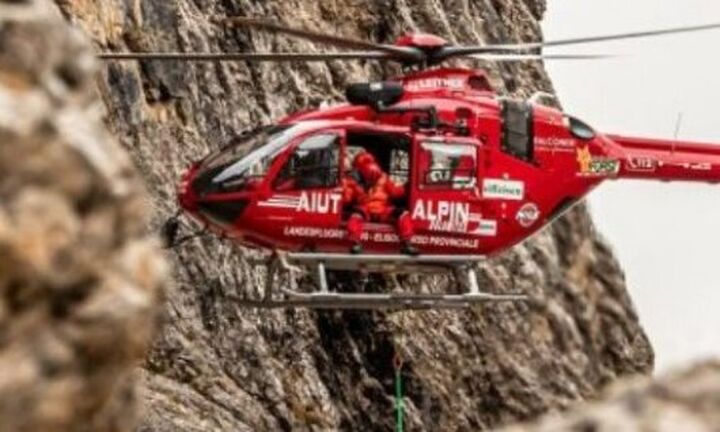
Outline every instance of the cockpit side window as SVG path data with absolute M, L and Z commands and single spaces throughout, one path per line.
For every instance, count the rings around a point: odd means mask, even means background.
M 225 193 L 241 191 L 257 186 L 267 173 L 273 161 L 286 147 L 290 132 L 289 126 L 276 126 L 243 136 L 235 140 L 217 153 L 203 161 L 200 167 L 201 173 L 195 183 L 199 187 L 207 193 Z
M 243 135 L 215 153 L 205 159 L 198 168 L 198 177 L 193 183 L 198 194 L 203 195 L 219 193 L 233 193 L 257 189 L 266 184 L 267 177 L 275 163 L 283 155 L 295 138 L 322 126 L 321 122 L 308 121 L 292 124 L 273 126 L 265 128 L 253 133 Z
M 203 162 L 203 168 L 210 169 L 224 167 L 228 167 L 233 164 L 252 154 L 256 154 L 267 153 L 261 149 L 267 146 L 267 144 L 276 142 L 290 127 L 289 125 L 279 125 L 264 128 L 244 134 L 236 138 L 215 154 Z M 273 153 L 270 148 L 268 152 Z
M 321 133 L 308 137 L 296 147 L 274 181 L 274 189 L 283 191 L 322 188 L 331 188 L 339 185 L 339 172 L 340 136 L 334 133 Z

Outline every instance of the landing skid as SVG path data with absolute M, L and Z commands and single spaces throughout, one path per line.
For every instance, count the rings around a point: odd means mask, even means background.
M 264 291 L 259 299 L 238 299 L 239 304 L 244 307 L 272 309 L 277 308 L 349 309 L 364 310 L 403 309 L 463 309 L 479 303 L 523 301 L 527 300 L 527 296 L 515 293 L 495 294 L 480 291 L 477 273 L 472 265 L 486 259 L 482 256 L 423 255 L 415 257 L 403 255 L 362 255 L 306 253 L 277 253 L 269 259 L 255 262 L 267 266 L 267 277 Z M 357 271 L 362 273 L 403 274 L 432 274 L 445 273 L 451 275 L 460 294 L 430 294 L 393 292 L 389 293 L 350 293 L 330 291 L 327 276 L 327 270 Z M 317 288 L 315 292 L 303 292 L 298 289 L 296 275 L 308 272 L 313 275 Z M 285 274 L 289 287 L 276 287 L 276 278 Z

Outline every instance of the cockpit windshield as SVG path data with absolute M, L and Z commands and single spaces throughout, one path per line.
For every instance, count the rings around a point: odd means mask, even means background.
M 273 161 L 288 145 L 291 140 L 299 134 L 319 125 L 307 122 L 293 125 L 282 125 L 269 127 L 239 138 L 216 154 L 209 157 L 201 164 L 199 177 L 203 177 L 202 185 L 205 193 L 228 192 L 241 190 L 254 184 L 258 184 L 267 173 Z

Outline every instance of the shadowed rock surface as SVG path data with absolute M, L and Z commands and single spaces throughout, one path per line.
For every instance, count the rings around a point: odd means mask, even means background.
M 632 431 L 655 432 L 716 432 L 720 423 L 720 364 L 717 360 L 697 365 L 686 370 L 676 372 L 653 381 L 646 378 L 641 378 L 614 385 L 604 393 L 602 402 L 579 406 L 562 415 L 548 416 L 538 421 L 533 425 L 522 425 L 506 428 L 502 432 L 569 432 L 582 431 L 605 432 Z
M 347 313 L 296 311 L 256 311 L 239 308 L 235 299 L 261 286 L 264 274 L 246 265 L 247 252 L 211 237 L 187 243 L 173 252 L 178 283 L 167 295 L 165 326 L 142 370 L 146 408 L 142 431 L 391 430 L 394 424 L 392 357 L 398 352 L 405 360 L 404 371 L 408 430 L 475 431 L 530 418 L 596 395 L 599 388 L 621 376 L 651 371 L 653 355 L 625 288 L 622 272 L 608 247 L 597 237 L 585 208 L 579 207 L 535 238 L 481 267 L 488 291 L 523 290 L 533 298 L 528 304 L 489 305 L 462 312 Z M 107 64 L 98 81 L 108 112 L 108 123 L 141 170 L 152 190 L 157 224 L 174 212 L 175 188 L 184 167 L 242 132 L 306 106 L 341 100 L 345 84 L 393 73 L 373 63 L 339 63 L 289 64 L 117 62 Z M 82 2 L 56 0 L 67 19 L 91 36 L 99 50 L 238 52 L 320 50 L 308 42 L 217 26 L 212 18 L 239 15 L 272 18 L 289 24 L 386 43 L 407 30 L 433 32 L 454 41 L 470 43 L 526 41 L 541 38 L 538 22 L 546 6 L 540 0 L 441 0 L 236 1 L 204 0 L 150 1 L 103 0 Z M 491 66 L 495 83 L 502 93 L 527 96 L 536 90 L 553 91 L 540 63 Z
M 91 46 L 80 32 L 71 30 L 51 1 L 0 1 L 0 431 L 74 431 L 131 430 L 136 416 L 136 367 L 145 354 L 155 327 L 159 290 L 167 281 L 167 268 L 155 241 L 147 235 L 146 194 L 128 156 L 106 131 L 95 84 L 96 64 Z

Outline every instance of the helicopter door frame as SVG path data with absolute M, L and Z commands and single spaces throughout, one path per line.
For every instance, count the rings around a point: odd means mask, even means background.
M 482 235 L 494 235 L 492 227 L 486 226 L 481 219 L 482 201 L 480 190 L 482 182 L 482 173 L 483 143 L 475 137 L 453 137 L 416 134 L 413 141 L 413 151 L 415 159 L 411 199 L 409 205 L 417 234 L 436 236 L 469 237 L 478 237 Z M 434 163 L 437 168 L 430 168 Z
M 358 147 L 370 152 L 378 161 L 385 172 L 397 182 L 397 178 L 402 175 L 402 171 L 393 166 L 393 162 L 397 162 L 394 158 L 393 151 L 398 150 L 407 152 L 407 168 L 405 172 L 405 181 L 397 184 L 407 185 L 407 193 L 401 203 L 392 203 L 410 211 L 410 203 L 414 192 L 411 186 L 415 183 L 413 179 L 414 171 L 413 167 L 415 159 L 413 137 L 407 130 L 391 130 L 386 127 L 364 125 L 360 127 L 350 127 L 346 128 L 345 147 L 345 156 L 350 158 L 350 149 Z M 381 137 L 370 146 L 365 143 L 360 144 L 353 142 L 351 135 L 362 137 Z M 396 141 L 402 140 L 402 145 L 393 144 L 389 147 L 383 145 L 383 141 Z M 392 222 L 367 224 L 370 231 L 374 225 L 393 225 Z M 344 177 L 350 175 L 353 169 L 349 167 L 341 173 Z M 386 150 L 390 148 L 389 152 L 382 157 L 378 154 L 378 150 Z M 348 160 L 348 166 L 353 162 Z
M 311 248 L 314 242 L 327 241 L 324 234 L 317 237 L 316 230 L 335 229 L 340 228 L 342 209 L 342 176 L 340 163 L 344 159 L 345 147 L 345 132 L 343 128 L 331 127 L 324 129 L 316 129 L 296 136 L 275 162 L 267 186 L 268 190 L 267 199 L 258 203 L 259 207 L 263 209 L 263 216 L 272 226 L 273 231 L 280 230 L 282 236 L 301 241 L 307 240 L 307 246 Z M 280 184 L 284 172 L 303 145 L 309 145 L 307 151 L 320 150 L 323 142 L 311 143 L 310 138 L 333 135 L 337 144 L 337 152 L 335 156 L 335 181 L 333 186 L 321 184 L 330 177 L 323 177 L 322 170 L 315 166 L 305 167 L 287 176 L 284 184 Z M 333 236 L 329 230 L 326 235 Z M 297 169 L 297 167 L 292 167 L 288 170 Z M 329 173 L 333 176 L 331 167 Z

